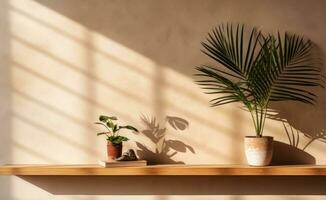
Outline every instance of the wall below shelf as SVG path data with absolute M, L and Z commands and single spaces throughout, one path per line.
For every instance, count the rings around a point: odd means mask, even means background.
M 35 176 L 91 176 L 326 176 L 326 165 L 299 165 L 256 167 L 252 167 L 245 165 L 160 165 L 140 167 L 123 167 L 105 168 L 98 165 L 4 165 L 0 167 L 0 175 Z

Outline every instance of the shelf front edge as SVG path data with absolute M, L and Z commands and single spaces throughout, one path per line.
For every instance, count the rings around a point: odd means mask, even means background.
M 106 168 L 96 165 L 7 165 L 3 166 L 0 166 L 0 175 L 35 176 L 50 176 L 54 175 L 59 176 L 326 176 L 326 166 L 318 165 L 279 166 L 255 167 L 236 165 L 161 165 L 141 167 L 124 167 Z

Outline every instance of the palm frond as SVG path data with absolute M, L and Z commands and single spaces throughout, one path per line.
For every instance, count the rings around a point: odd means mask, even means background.
M 278 33 L 277 37 L 269 36 L 271 39 L 264 51 L 263 55 L 261 57 L 260 62 L 257 62 L 256 70 L 252 74 L 252 84 L 256 90 L 260 89 L 259 93 L 265 102 L 272 101 L 279 101 L 292 100 L 312 104 L 316 101 L 316 95 L 308 91 L 308 87 L 315 86 L 322 86 L 321 83 L 322 77 L 320 74 L 321 71 L 318 67 L 314 66 L 314 60 L 311 54 L 312 42 L 298 35 L 285 33 L 283 37 Z
M 233 82 L 224 76 L 223 77 L 224 74 L 210 68 L 206 67 L 198 67 L 196 68 L 200 73 L 195 74 L 195 76 L 198 76 L 206 78 L 196 83 L 199 85 L 204 87 L 201 88 L 210 90 L 214 89 L 218 89 L 217 93 L 215 94 L 225 94 L 224 96 L 218 97 L 211 100 L 212 106 L 216 106 L 226 104 L 224 103 L 239 102 L 239 101 L 249 106 L 250 103 L 246 97 L 246 95 L 243 91 L 239 85 Z
M 250 71 L 257 56 L 257 48 L 259 39 L 262 33 L 255 28 L 253 28 L 250 33 L 250 37 L 247 48 L 245 50 L 244 35 L 244 25 L 237 25 L 236 29 L 234 30 L 233 26 L 228 24 L 225 29 L 224 25 L 221 25 L 214 29 L 213 29 L 211 33 L 208 33 L 207 41 L 201 43 L 204 48 L 202 52 L 222 65 L 231 73 L 238 78 L 244 80 L 246 76 Z

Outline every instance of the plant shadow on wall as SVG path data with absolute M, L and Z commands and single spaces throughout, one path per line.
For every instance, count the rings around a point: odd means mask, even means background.
M 274 154 L 272 162 L 273 165 L 286 164 L 316 164 L 316 159 L 310 154 L 306 151 L 313 143 L 317 142 L 326 143 L 326 129 L 321 126 L 320 129 L 316 129 L 316 127 L 312 127 L 312 131 L 306 131 L 304 132 L 298 129 L 295 123 L 289 123 L 287 119 L 281 119 L 275 117 L 280 115 L 278 111 L 277 114 L 270 117 L 271 118 L 283 122 L 284 132 L 286 135 L 288 140 L 288 144 L 278 141 L 274 141 Z M 302 140 L 302 136 L 305 137 L 305 140 Z M 296 117 L 300 119 L 300 116 Z M 310 121 L 315 119 L 309 119 Z M 319 120 L 318 118 L 314 120 Z M 313 123 L 308 123 L 311 124 Z
M 284 133 L 285 133 L 288 139 L 289 144 L 287 144 L 283 142 L 278 141 L 274 141 L 274 153 L 271 164 L 274 165 L 293 165 L 312 164 L 316 164 L 316 160 L 314 156 L 305 151 L 307 147 L 311 145 L 314 141 L 319 140 L 325 142 L 325 140 L 324 136 L 320 135 L 311 137 L 311 135 L 300 133 L 299 130 L 294 129 L 290 124 L 286 125 L 284 121 L 283 123 L 284 129 Z M 310 139 L 310 140 L 303 145 L 300 139 L 302 134 Z
M 140 131 L 143 136 L 150 140 L 153 145 L 145 145 L 140 142 L 136 142 L 137 149 L 137 154 L 140 159 L 146 159 L 149 165 L 162 164 L 186 164 L 182 161 L 176 161 L 172 158 L 179 153 L 185 153 L 189 151 L 195 155 L 195 150 L 190 146 L 179 140 L 173 139 L 168 138 L 169 126 L 179 133 L 179 132 L 187 130 L 189 126 L 189 122 L 184 119 L 177 117 L 173 116 L 169 116 L 165 117 L 165 121 L 160 124 L 155 116 L 150 117 L 142 115 L 140 118 L 145 127 L 145 128 Z M 150 147 L 155 146 L 152 148 Z

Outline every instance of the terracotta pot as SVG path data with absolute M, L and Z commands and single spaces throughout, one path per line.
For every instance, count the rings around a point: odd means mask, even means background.
M 244 140 L 245 148 L 245 152 L 248 164 L 252 166 L 266 166 L 270 164 L 272 158 L 273 152 L 273 137 L 267 136 L 260 137 L 250 136 L 246 136 Z
M 110 160 L 114 160 L 122 155 L 122 143 L 118 144 L 114 144 L 110 141 L 108 141 L 107 144 L 107 151 L 108 159 Z

